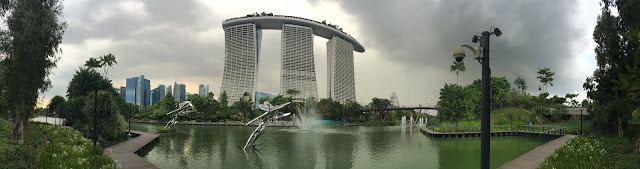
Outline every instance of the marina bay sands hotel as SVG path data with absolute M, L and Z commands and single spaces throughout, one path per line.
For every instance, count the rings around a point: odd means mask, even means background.
M 281 37 L 281 48 L 280 93 L 284 95 L 290 88 L 301 92 L 295 97 L 302 98 L 314 97 L 318 98 L 316 75 L 313 50 L 313 36 L 316 35 L 328 39 L 327 45 L 328 75 L 328 98 L 340 101 L 351 100 L 355 101 L 356 97 L 355 92 L 354 67 L 353 51 L 364 52 L 364 47 L 352 37 L 336 26 L 298 17 L 267 14 L 249 16 L 229 19 L 222 23 L 225 34 L 225 64 L 221 92 L 226 91 L 230 103 L 238 101 L 245 92 L 252 94 L 254 93 L 257 80 L 262 36 L 262 29 L 269 29 L 282 30 Z

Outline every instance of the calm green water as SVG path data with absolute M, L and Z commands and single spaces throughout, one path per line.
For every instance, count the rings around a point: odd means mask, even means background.
M 176 133 L 161 136 L 158 144 L 142 157 L 161 168 L 341 168 L 451 168 L 455 169 L 476 168 L 480 165 L 480 138 L 434 138 L 428 137 L 415 130 L 398 126 L 390 127 L 317 127 L 309 131 L 301 131 L 296 128 L 267 128 L 261 137 L 256 148 L 245 152 L 240 150 L 255 127 L 192 126 L 176 126 Z M 512 160 L 538 146 L 539 142 L 537 137 L 515 136 L 491 137 L 491 167 L 496 168 Z M 141 124 L 132 124 L 132 129 L 143 131 L 154 132 L 157 125 Z

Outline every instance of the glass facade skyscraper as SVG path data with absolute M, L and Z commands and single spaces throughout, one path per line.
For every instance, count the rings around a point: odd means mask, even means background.
M 126 81 L 126 89 L 125 98 L 126 102 L 131 103 L 136 103 L 136 93 L 138 81 L 138 77 L 134 77 L 132 78 L 127 78 Z
M 126 81 L 126 87 L 125 100 L 129 103 L 133 103 L 138 105 L 143 106 L 149 105 L 150 101 L 151 94 L 150 89 L 150 82 L 149 80 L 144 78 L 144 74 L 139 77 L 127 78 Z

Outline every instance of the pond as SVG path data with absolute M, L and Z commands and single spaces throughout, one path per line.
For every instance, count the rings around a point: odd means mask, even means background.
M 302 131 L 297 128 L 267 128 L 260 138 L 256 147 L 245 152 L 241 148 L 255 127 L 221 126 L 176 126 L 176 133 L 161 136 L 156 146 L 141 156 L 161 168 L 360 168 L 364 169 L 373 168 L 478 168 L 480 164 L 480 137 L 464 138 L 433 138 L 424 135 L 414 128 L 404 128 L 399 126 L 383 127 L 330 127 L 324 126 L 316 127 L 309 131 Z M 501 136 L 491 138 L 491 168 L 496 168 L 514 159 L 545 142 L 539 142 L 538 137 L 522 136 Z M 149 132 L 155 132 L 155 128 L 161 125 L 141 124 L 132 124 L 132 129 Z

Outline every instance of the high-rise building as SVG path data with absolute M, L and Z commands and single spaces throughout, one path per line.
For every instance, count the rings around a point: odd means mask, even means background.
M 165 85 L 160 84 L 158 87 L 152 90 L 151 91 L 151 101 L 150 105 L 153 105 L 161 99 L 165 94 Z
M 200 96 L 207 97 L 209 92 L 209 85 L 206 85 L 206 86 L 202 84 L 200 84 L 199 87 L 199 91 L 198 93 Z
M 127 78 L 126 81 L 126 96 L 125 98 L 126 102 L 131 103 L 136 103 L 136 93 L 138 81 L 138 77 L 134 77 L 132 78 Z
M 291 88 L 301 92 L 294 97 L 302 98 L 313 97 L 318 98 L 317 85 L 313 49 L 314 35 L 329 39 L 327 49 L 330 62 L 328 79 L 331 80 L 328 84 L 329 97 L 339 100 L 355 100 L 355 92 L 353 70 L 353 51 L 364 52 L 364 47 L 357 41 L 337 26 L 294 16 L 272 15 L 268 16 L 239 17 L 226 20 L 222 23 L 225 34 L 225 65 L 220 93 L 227 92 L 229 104 L 238 101 L 246 93 L 254 94 L 256 78 L 259 74 L 258 70 L 259 66 L 262 30 L 269 29 L 282 30 L 281 38 L 281 51 L 280 92 L 284 94 Z
M 138 79 L 136 89 L 136 101 L 135 103 L 141 106 L 144 106 L 149 105 L 150 101 L 150 82 L 149 80 L 144 78 L 144 75 L 141 75 Z
M 282 53 L 281 62 L 281 89 L 280 93 L 286 94 L 289 89 L 297 90 L 301 93 L 293 96 L 299 98 L 306 98 L 311 97 L 318 98 L 316 78 L 315 75 L 315 67 L 313 51 L 313 30 L 309 27 L 301 26 L 290 24 L 284 24 L 282 29 L 282 42 L 281 49 Z
M 126 99 L 126 87 L 121 86 L 119 92 L 119 93 L 123 99 Z
M 172 88 L 172 85 L 169 85 L 166 87 L 165 94 L 166 95 L 170 93 L 173 95 L 174 95 Z
M 174 82 L 173 91 L 174 100 L 177 101 L 186 101 L 186 96 L 185 98 L 186 90 L 186 86 L 183 84 L 179 84 L 176 82 Z
M 265 97 L 271 99 L 277 96 L 279 94 L 270 92 L 262 91 L 257 91 L 255 92 L 254 103 L 254 107 L 257 109 L 259 109 L 260 100 Z
M 230 104 L 239 100 L 245 92 L 253 93 L 258 69 L 258 61 L 260 50 L 262 32 L 256 28 L 255 24 L 251 23 L 246 23 L 225 28 L 225 64 L 221 89 L 220 93 L 226 91 L 228 98 Z
M 355 86 L 354 70 L 353 49 L 353 45 L 339 37 L 335 36 L 327 42 L 327 50 L 328 80 L 327 97 L 342 102 L 347 100 L 356 101 Z
M 150 89 L 150 82 L 149 80 L 144 78 L 144 74 L 139 77 L 127 78 L 126 81 L 126 87 L 125 100 L 129 103 L 133 103 L 138 105 L 143 106 L 149 105 L 150 101 L 151 94 Z
M 390 97 L 390 99 L 392 106 L 397 107 L 399 106 L 399 102 L 397 94 L 394 92 L 393 92 Z

